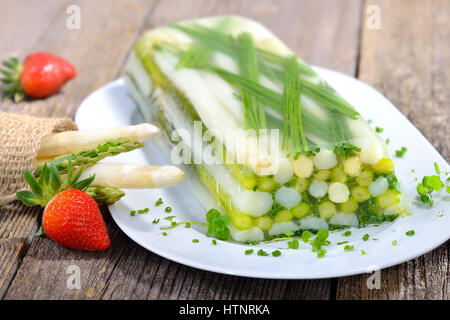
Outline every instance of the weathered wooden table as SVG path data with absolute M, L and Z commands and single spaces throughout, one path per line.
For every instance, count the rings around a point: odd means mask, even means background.
M 0 110 L 43 116 L 60 116 L 73 117 L 79 104 L 89 93 L 121 75 L 125 60 L 133 44 L 145 30 L 183 19 L 234 13 L 256 19 L 266 25 L 309 63 L 334 69 L 359 78 L 380 90 L 417 126 L 448 161 L 450 157 L 450 0 L 425 1 L 417 0 L 368 1 L 358 0 L 177 0 L 79 1 L 1 0 L 0 5 L 0 60 L 16 54 L 22 58 L 28 53 L 41 50 L 59 54 L 76 65 L 80 75 L 64 88 L 63 92 L 48 99 L 14 104 L 1 102 Z M 449 242 L 419 258 L 381 272 L 381 289 L 369 290 L 366 285 L 367 275 L 311 281 L 265 280 L 229 276 L 202 271 L 171 262 L 143 249 L 125 236 L 116 226 L 105 209 L 105 215 L 112 240 L 112 247 L 104 253 L 87 253 L 66 249 L 51 240 L 34 236 L 40 222 L 41 209 L 29 208 L 16 202 L 0 208 L 0 297 L 6 299 L 450 299 L 449 265 Z M 75 3 L 81 10 L 81 29 L 70 30 L 65 26 L 68 18 L 67 7 Z M 67 289 L 69 265 L 79 265 L 81 272 L 81 289 Z M 381 21 L 374 20 L 378 8 Z

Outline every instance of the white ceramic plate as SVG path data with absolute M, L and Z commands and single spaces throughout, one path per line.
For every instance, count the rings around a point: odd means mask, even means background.
M 167 236 L 163 236 L 160 227 L 171 224 L 162 218 L 175 214 L 177 221 L 190 220 L 205 221 L 205 211 L 192 198 L 187 187 L 183 183 L 178 187 L 159 190 L 126 190 L 126 196 L 110 207 L 111 214 L 118 226 L 132 239 L 145 248 L 168 259 L 197 268 L 227 274 L 263 278 L 304 279 L 336 277 L 368 272 L 376 268 L 385 268 L 417 257 L 435 248 L 450 238 L 450 197 L 441 192 L 439 196 L 435 196 L 435 205 L 430 210 L 416 200 L 416 178 L 435 173 L 433 163 L 437 162 L 442 171 L 449 170 L 448 164 L 415 127 L 383 96 L 373 88 L 353 78 L 327 69 L 314 69 L 360 112 L 365 119 L 372 119 L 372 125 L 385 128 L 381 136 L 391 139 L 388 148 L 396 167 L 396 171 L 403 189 L 412 199 L 411 216 L 398 219 L 394 222 L 362 229 L 351 229 L 352 235 L 345 238 L 339 230 L 330 235 L 331 244 L 325 257 L 319 259 L 308 244 L 301 243 L 299 250 L 283 249 L 280 257 L 258 257 L 255 252 L 261 248 L 268 252 L 281 248 L 286 248 L 288 244 L 280 242 L 253 246 L 255 253 L 247 256 L 244 252 L 248 246 L 220 241 L 215 246 L 206 235 L 203 227 L 184 228 L 180 227 L 167 231 Z M 142 122 L 140 115 L 129 97 L 122 79 L 118 79 L 95 91 L 83 101 L 74 119 L 81 130 L 136 124 Z M 153 142 L 147 142 L 144 148 L 105 160 L 141 164 L 170 164 L 170 160 L 163 157 Z M 393 156 L 394 151 L 405 145 L 408 150 L 403 160 Z M 336 245 L 340 241 L 347 241 L 354 246 L 354 251 L 345 253 L 343 245 Z M 130 216 L 130 210 L 150 208 L 150 213 Z M 161 197 L 165 203 L 158 208 L 153 204 Z M 169 214 L 163 211 L 167 204 L 174 210 Z M 405 236 L 407 230 L 415 230 L 415 236 Z M 368 241 L 361 240 L 365 232 L 371 236 Z M 161 219 L 158 224 L 151 223 L 155 219 Z M 191 239 L 198 239 L 199 243 L 193 243 Z M 397 241 L 397 246 L 392 245 L 393 240 Z M 362 256 L 361 249 L 368 253 Z

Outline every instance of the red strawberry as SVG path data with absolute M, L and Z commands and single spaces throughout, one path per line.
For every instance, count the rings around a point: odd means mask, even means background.
M 45 163 L 40 169 L 35 172 L 36 177 L 26 168 L 24 178 L 30 186 L 31 191 L 25 190 L 16 193 L 18 199 L 28 206 L 40 205 L 45 207 L 42 220 L 45 233 L 52 239 L 64 246 L 75 249 L 88 250 L 106 250 L 110 245 L 110 239 L 105 224 L 98 206 L 94 199 L 85 191 L 93 181 L 95 179 L 95 175 L 78 182 L 83 170 L 81 166 L 75 176 L 71 160 L 68 160 L 66 169 L 61 168 L 62 172 L 68 175 L 63 182 L 59 172 L 54 163 L 49 164 Z
M 45 98 L 59 91 L 66 82 L 76 76 L 76 70 L 71 64 L 62 58 L 45 52 L 37 52 L 28 56 L 22 65 L 15 57 L 2 63 L 9 69 L 0 71 L 6 76 L 1 81 L 7 85 L 1 89 L 7 96 L 11 97 L 16 101 L 22 100 L 25 94 L 34 98 Z
M 85 192 L 77 189 L 70 189 L 57 194 L 47 205 L 43 214 L 42 222 L 46 235 L 55 241 L 66 247 L 83 250 L 104 250 L 110 247 L 110 239 L 105 224 L 98 206 L 94 199 Z

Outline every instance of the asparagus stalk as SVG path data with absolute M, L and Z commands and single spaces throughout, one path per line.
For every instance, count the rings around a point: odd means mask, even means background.
M 51 157 L 68 154 L 78 151 L 92 149 L 105 141 L 123 140 L 143 142 L 152 138 L 159 132 L 159 128 L 147 123 L 137 125 L 113 128 L 82 131 L 67 131 L 59 133 L 55 133 L 48 136 L 43 139 L 37 156 L 39 158 Z
M 49 165 L 55 165 L 55 166 L 61 174 L 66 173 L 68 168 L 69 162 L 71 162 L 74 167 L 81 166 L 92 165 L 109 156 L 114 156 L 124 152 L 132 151 L 143 146 L 143 144 L 137 141 L 115 140 L 101 143 L 98 146 L 91 150 L 86 151 L 74 152 L 71 154 L 59 156 L 49 161 L 42 161 L 37 163 L 35 176 L 39 176 L 45 163 Z
M 86 192 L 93 197 L 97 204 L 102 205 L 110 205 L 121 199 L 125 194 L 126 193 L 117 188 L 112 187 L 96 186 L 90 186 L 84 191 Z
M 118 163 L 99 163 L 85 169 L 81 175 L 81 179 L 95 175 L 95 179 L 91 184 L 91 186 L 96 186 L 120 188 L 131 189 L 158 188 L 170 187 L 178 185 L 184 179 L 184 172 L 175 166 L 161 166 L 137 165 Z

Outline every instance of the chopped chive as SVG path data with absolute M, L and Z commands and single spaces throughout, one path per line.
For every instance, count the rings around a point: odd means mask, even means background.
M 347 245 L 345 246 L 344 247 L 344 251 L 353 251 L 354 250 L 354 246 L 352 245 Z
M 341 241 L 343 242 L 338 242 L 337 245 L 340 245 L 348 243 L 348 241 Z
M 350 236 L 351 235 L 351 231 L 347 231 L 342 234 L 344 236 Z
M 281 251 L 280 250 L 276 250 L 272 252 L 272 256 L 277 257 L 281 255 Z
M 136 212 L 137 211 L 133 210 L 130 212 L 130 216 L 135 216 Z
M 164 220 L 171 221 L 177 216 L 168 216 L 164 218 Z
M 415 232 L 414 230 L 410 230 L 404 233 L 408 236 L 412 236 L 416 233 Z
M 268 256 L 269 254 L 262 249 L 260 249 L 259 251 L 258 249 L 257 255 L 260 256 Z
M 259 80 L 257 56 L 252 37 L 248 32 L 240 33 L 237 39 L 238 57 L 239 67 L 241 75 L 247 79 L 258 83 Z M 241 94 L 244 107 L 244 121 L 247 129 L 255 129 L 258 134 L 259 129 L 266 127 L 265 112 L 262 103 L 256 99 L 256 97 L 247 90 L 241 90 Z
M 177 70 L 184 68 L 197 68 L 202 67 L 209 61 L 211 57 L 213 52 L 208 48 L 200 43 L 196 43 L 189 49 L 182 54 L 175 68 Z
M 369 239 L 370 235 L 366 233 L 363 237 L 363 239 L 362 237 L 363 241 L 367 241 Z
M 245 251 L 245 255 L 249 255 L 253 253 L 255 251 L 253 249 L 249 249 Z
M 159 207 L 157 206 L 160 206 L 162 203 L 163 205 L 163 201 L 162 198 L 160 198 L 156 201 L 155 206 Z
M 396 157 L 401 158 L 403 158 L 407 150 L 407 148 L 406 147 L 402 147 L 400 148 L 402 149 L 398 150 L 395 151 Z
M 167 236 L 167 233 L 165 232 L 162 233 L 163 236 Z
M 437 163 L 435 162 L 434 161 L 434 166 L 436 174 L 438 174 L 438 176 L 441 172 L 439 167 Z
M 185 225 L 186 228 L 190 228 L 191 227 L 191 223 L 187 222 Z
M 198 243 L 200 241 L 197 239 L 192 239 L 193 244 L 194 243 Z
M 213 245 L 217 245 L 217 241 L 214 239 L 213 238 L 212 243 Z
M 160 219 L 155 219 L 151 222 L 154 224 L 155 224 L 159 223 Z
M 393 240 L 392 243 L 393 246 L 396 246 L 397 244 L 397 240 Z
M 361 254 L 363 255 L 367 255 L 366 254 L 365 250 L 361 250 Z
M 165 210 L 165 212 L 170 213 L 172 210 L 172 208 L 170 207 L 166 207 Z
M 382 128 L 377 126 L 375 130 L 377 133 L 381 133 L 385 130 Z

